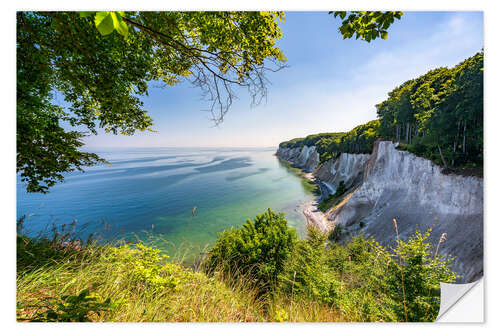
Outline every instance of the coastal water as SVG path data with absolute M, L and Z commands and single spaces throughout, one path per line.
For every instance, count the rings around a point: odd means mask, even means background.
M 270 208 L 275 211 L 284 212 L 290 226 L 295 228 L 302 237 L 305 232 L 305 219 L 299 206 L 313 199 L 312 186 L 299 176 L 297 171 L 274 156 L 275 148 L 259 149 L 140 148 L 96 152 L 112 164 L 88 168 L 85 173 L 77 172 L 67 174 L 64 182 L 53 187 L 48 194 L 26 193 L 25 186 L 18 179 L 17 190 L 17 218 L 27 214 L 24 231 L 30 234 L 50 231 L 51 227 L 73 223 L 83 239 L 91 233 L 99 234 L 103 239 L 129 239 L 138 238 L 154 244 L 172 253 L 188 251 L 190 256 L 197 251 L 202 252 L 204 247 L 214 244 L 218 233 L 228 228 L 241 226 L 246 220 Z

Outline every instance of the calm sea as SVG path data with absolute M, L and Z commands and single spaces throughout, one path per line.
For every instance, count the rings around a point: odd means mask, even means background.
M 203 247 L 214 244 L 218 233 L 228 228 L 241 226 L 248 218 L 252 218 L 268 208 L 285 213 L 290 226 L 294 227 L 302 237 L 305 231 L 305 219 L 301 212 L 300 205 L 313 199 L 312 186 L 297 174 L 297 170 L 280 161 L 274 156 L 275 148 L 255 149 L 149 148 L 106 151 L 97 151 L 99 155 L 107 159 L 112 164 L 88 168 L 84 173 L 78 172 L 67 174 L 64 182 L 54 186 L 48 194 L 28 194 L 18 177 L 17 192 L 17 216 L 28 215 L 25 224 L 25 232 L 32 234 L 49 231 L 53 225 L 60 227 L 75 221 L 75 228 L 83 239 L 93 232 L 105 239 L 122 239 L 139 238 L 171 252 L 189 248 L 191 252 L 202 251 Z

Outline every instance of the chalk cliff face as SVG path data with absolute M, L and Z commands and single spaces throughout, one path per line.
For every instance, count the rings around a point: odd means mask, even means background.
M 317 166 L 319 162 L 319 155 L 316 151 L 316 146 L 307 147 L 309 146 L 304 146 L 301 148 L 278 148 L 277 155 L 281 158 L 290 162 L 295 166 L 303 169 L 308 172 L 312 172 Z
M 431 241 L 436 245 L 442 233 L 447 233 L 446 241 L 440 244 L 439 254 L 451 254 L 456 257 L 452 269 L 462 276 L 457 283 L 470 282 L 482 277 L 483 269 L 483 179 L 442 173 L 442 169 L 426 159 L 418 157 L 408 152 L 395 149 L 397 144 L 385 141 L 375 143 L 372 154 L 341 154 L 338 158 L 327 161 L 315 171 L 315 177 L 327 187 L 330 192 L 334 192 L 340 181 L 344 181 L 349 193 L 338 207 L 327 212 L 328 219 L 332 222 L 343 226 L 344 235 L 361 233 L 369 237 L 372 236 L 383 245 L 395 245 L 395 232 L 392 220 L 397 219 L 400 238 L 407 239 L 417 228 L 424 232 L 432 226 Z M 291 156 L 291 160 L 304 162 L 300 155 L 311 157 L 312 147 L 305 148 L 292 152 L 283 151 L 283 156 Z
M 342 225 L 348 230 L 359 231 L 368 236 L 374 236 L 376 240 L 384 244 L 394 244 L 395 234 L 392 219 L 396 217 L 401 237 L 406 238 L 418 228 L 423 231 L 433 226 L 432 238 L 435 244 L 443 232 L 447 234 L 447 240 L 440 245 L 440 253 L 457 256 L 453 268 L 463 276 L 461 281 L 473 281 L 482 275 L 483 239 L 483 179 L 456 175 L 446 175 L 441 172 L 441 167 L 435 165 L 430 161 L 407 152 L 397 150 L 393 142 L 378 142 L 364 168 L 364 178 L 362 184 L 342 206 L 329 212 L 328 218 L 336 224 Z M 364 223 L 364 227 L 360 228 L 360 221 Z
M 349 188 L 358 185 L 362 182 L 364 167 L 370 156 L 369 154 L 352 154 L 342 153 L 338 158 L 329 160 L 322 164 L 315 172 L 315 176 L 317 180 L 321 181 L 323 185 L 327 188 L 329 193 L 335 193 L 336 190 L 340 182 L 343 181 L 346 187 Z

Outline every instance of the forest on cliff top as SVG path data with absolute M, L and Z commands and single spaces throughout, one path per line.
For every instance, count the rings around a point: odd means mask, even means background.
M 292 148 L 315 145 L 322 163 L 340 153 L 371 153 L 374 141 L 380 139 L 393 140 L 401 143 L 400 148 L 431 160 L 435 163 L 451 170 L 459 168 L 473 170 L 475 174 L 482 174 L 483 156 L 483 63 L 484 53 L 481 51 L 452 68 L 441 67 L 430 71 L 423 75 L 405 82 L 388 93 L 388 98 L 376 105 L 378 119 L 356 127 L 347 133 L 325 133 L 310 135 L 304 138 L 297 138 L 281 143 L 280 148 Z

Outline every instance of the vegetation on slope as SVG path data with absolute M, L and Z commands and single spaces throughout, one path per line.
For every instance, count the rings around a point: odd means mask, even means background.
M 336 157 L 341 153 L 371 153 L 373 144 L 378 137 L 378 131 L 380 124 L 379 120 L 374 120 L 362 125 L 357 126 L 349 132 L 325 133 L 310 135 L 305 138 L 298 138 L 283 142 L 278 145 L 282 148 L 295 148 L 305 146 L 316 146 L 317 151 L 320 156 L 320 164 L 332 158 Z
M 167 257 L 158 250 L 141 244 L 125 244 L 117 246 L 90 244 L 83 246 L 44 239 L 33 239 L 22 236 L 17 238 L 18 261 L 17 281 L 17 319 L 23 321 L 232 321 L 256 321 L 263 320 L 258 304 L 254 304 L 251 288 L 244 288 L 244 292 L 239 291 L 244 287 L 236 280 L 227 281 L 227 286 L 223 279 L 209 278 L 204 273 L 195 272 L 176 263 L 169 262 Z
M 449 169 L 466 168 L 476 170 L 472 173 L 481 175 L 483 162 L 483 52 L 479 52 L 451 69 L 445 67 L 432 70 L 418 78 L 407 81 L 389 93 L 389 98 L 376 106 L 378 119 L 359 126 L 346 133 L 325 133 L 295 139 L 281 143 L 279 147 L 288 148 L 315 145 L 319 154 L 321 163 L 341 153 L 371 153 L 373 144 L 377 138 L 401 142 L 401 148 L 431 160 L 435 163 Z
M 203 262 L 200 270 L 194 270 L 172 261 L 157 249 L 140 244 L 104 244 L 74 242 L 60 235 L 52 239 L 17 236 L 17 319 L 21 321 L 355 321 L 433 321 L 439 309 L 439 282 L 452 282 L 456 276 L 449 268 L 451 258 L 442 256 L 428 241 L 429 232 L 422 233 L 418 231 L 407 241 L 397 241 L 394 248 L 385 248 L 358 235 L 345 245 L 327 241 L 327 235 L 309 228 L 307 240 L 299 240 L 282 215 L 269 210 L 239 228 L 224 232 Z
M 248 220 L 243 227 L 223 233 L 211 251 L 206 262 L 205 271 L 210 274 L 214 271 L 220 271 L 233 276 L 251 276 L 252 286 L 257 289 L 259 295 L 269 295 L 273 298 L 287 298 L 290 302 L 307 300 L 327 305 L 342 314 L 344 319 L 350 321 L 433 321 L 439 310 L 439 294 L 440 282 L 453 282 L 457 276 L 448 268 L 452 258 L 439 255 L 437 248 L 433 248 L 428 239 L 431 229 L 424 233 L 418 230 L 405 242 L 397 239 L 395 248 L 384 248 L 373 240 L 366 239 L 362 236 L 355 237 L 345 245 L 327 241 L 328 236 L 313 228 L 308 228 L 308 236 L 306 240 L 297 240 L 292 229 L 288 229 L 284 216 L 269 210 L 252 221 Z
M 331 194 L 330 194 L 323 200 L 318 204 L 318 209 L 323 212 L 325 212 L 335 205 L 339 203 L 342 199 L 343 195 L 347 192 L 347 190 L 345 186 L 344 181 L 341 181 L 335 193 Z

